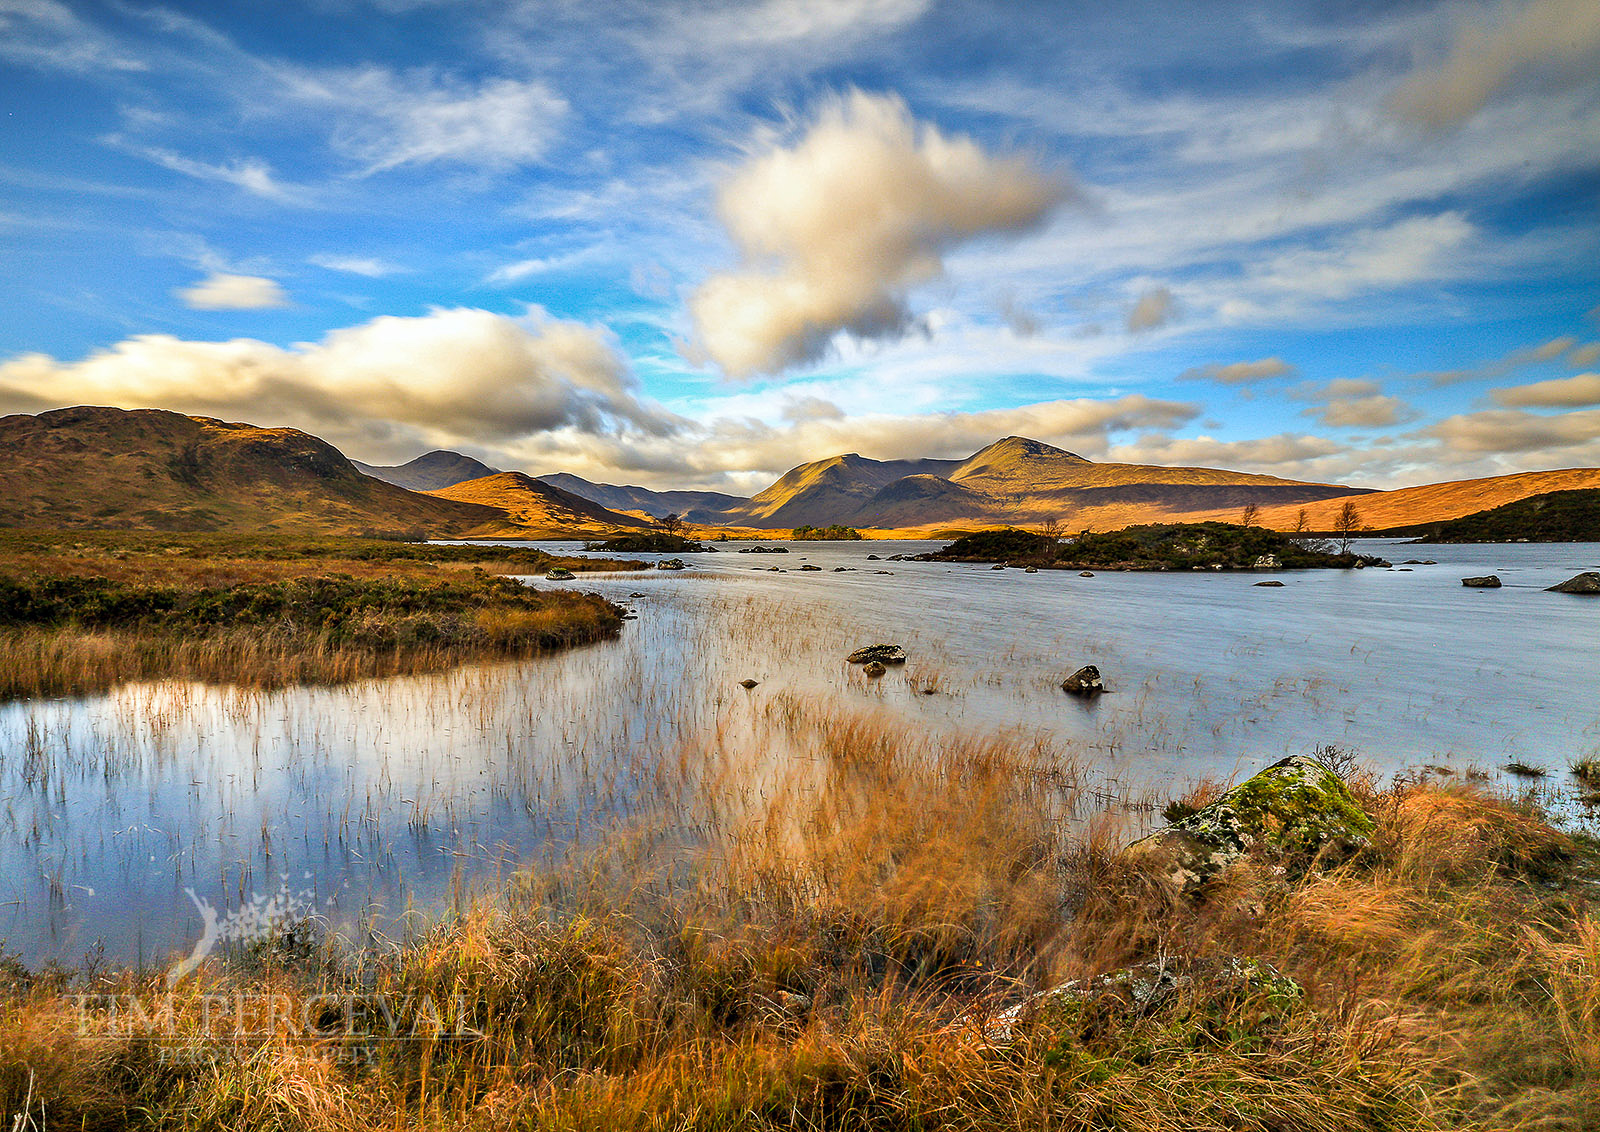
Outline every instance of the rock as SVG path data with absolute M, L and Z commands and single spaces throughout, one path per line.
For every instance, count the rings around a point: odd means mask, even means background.
M 632 598 L 640 598 L 647 595 L 642 591 L 635 591 L 628 595 Z
M 1503 584 L 1496 574 L 1478 577 L 1469 577 L 1461 579 L 1463 586 L 1474 588 L 1500 588 Z
M 882 575 L 893 576 L 893 572 L 885 570 L 878 570 L 873 572 L 877 575 Z
M 564 567 L 557 566 L 551 569 L 546 575 L 547 580 L 571 580 L 575 577 L 572 571 Z
M 774 566 L 767 568 L 767 572 L 787 572 L 780 567 Z
M 1302 868 L 1321 854 L 1343 859 L 1368 845 L 1375 826 L 1341 779 L 1320 761 L 1307 756 L 1291 756 L 1265 769 L 1196 812 L 1129 846 L 1127 852 L 1132 857 L 1153 859 L 1176 888 L 1186 897 L 1198 896 L 1207 883 L 1254 849 L 1267 852 L 1289 868 Z
M 992 570 L 1003 570 L 1007 568 L 1006 564 L 996 563 L 989 568 Z
M 1257 1019 L 1269 1026 L 1279 1026 L 1304 999 L 1304 988 L 1270 964 L 1260 960 L 1229 956 L 1220 958 L 1173 958 L 1145 962 L 1090 979 L 1074 980 L 1039 993 L 994 1016 L 983 1027 L 983 1037 L 993 1042 L 1011 1042 L 1020 1028 L 1031 1024 L 1055 1028 L 1081 1017 L 1085 1007 L 1094 1007 L 1096 1015 L 1117 1014 L 1123 1023 L 1157 1013 L 1170 1004 L 1201 997 L 1211 1000 L 1260 998 L 1269 1009 Z
M 798 567 L 799 571 L 806 572 L 820 572 L 822 568 L 813 564 L 804 564 Z
M 882 663 L 878 661 L 871 661 L 866 664 L 863 670 L 865 676 L 869 678 L 875 678 L 883 676 L 887 670 L 886 666 Z
M 1405 560 L 1401 565 L 1410 566 L 1423 564 L 1421 560 L 1414 559 Z
M 686 568 L 685 564 L 681 559 L 675 558 L 659 561 L 656 568 L 659 570 L 682 570 Z
M 756 545 L 756 546 L 745 548 L 740 548 L 736 553 L 749 554 L 785 554 L 790 553 L 789 549 L 785 547 L 775 547 L 763 545 Z
M 905 560 L 905 556 L 899 553 L 890 556 L 886 561 L 900 561 Z
M 1281 569 L 1281 563 L 1277 556 L 1269 553 L 1269 554 L 1260 555 L 1255 561 L 1252 568 L 1257 569 Z
M 1037 567 L 1030 565 L 1024 568 L 1024 572 L 1030 574 L 1037 573 Z
M 752 689 L 758 686 L 759 682 L 753 679 L 747 678 L 739 682 L 741 687 L 745 689 Z
M 1085 578 L 1091 578 L 1096 575 L 1091 571 L 1086 570 L 1080 572 L 1078 576 Z
M 1555 586 L 1549 587 L 1548 592 L 1588 595 L 1600 595 L 1600 572 L 1591 571 L 1578 574 L 1572 578 Z
M 855 650 L 846 659 L 849 664 L 866 664 L 875 662 L 885 664 L 904 664 L 907 658 L 905 651 L 901 646 L 893 644 L 875 644 Z
M 879 555 L 874 554 L 870 554 L 866 557 L 868 561 L 877 561 L 881 560 Z
M 1284 588 L 1284 583 L 1274 580 L 1267 580 L 1254 583 L 1254 586 L 1259 587 Z
M 1098 667 L 1092 664 L 1084 666 L 1075 672 L 1063 682 L 1062 689 L 1070 694 L 1086 697 L 1097 695 L 1105 691 Z
M 1433 565 L 1438 564 L 1436 560 L 1425 560 L 1420 564 L 1427 565 Z

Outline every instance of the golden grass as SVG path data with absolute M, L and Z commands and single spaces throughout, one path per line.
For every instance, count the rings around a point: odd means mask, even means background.
M 638 815 L 408 946 L 372 951 L 264 945 L 227 963 L 213 960 L 176 992 L 170 1032 L 136 1041 L 107 1008 L 76 1009 L 64 992 L 133 993 L 155 1010 L 162 983 L 141 975 L 15 976 L 0 1006 L 0 1112 L 16 1114 L 27 1095 L 49 1127 L 253 1128 L 842 1129 L 1412 1130 L 1594 1127 L 1600 1107 L 1600 928 L 1574 866 L 1594 851 L 1557 833 L 1535 813 L 1484 795 L 1414 783 L 1360 791 L 1379 828 L 1369 853 L 1291 885 L 1266 862 L 1244 864 L 1199 908 L 1181 904 L 1116 852 L 1128 836 L 1115 816 L 1092 814 L 1071 760 L 1018 734 L 929 742 L 806 698 L 774 699 L 772 710 L 793 741 L 816 758 L 757 767 L 741 741 L 720 734 L 649 769 L 648 803 Z M 1229 955 L 1267 960 L 1305 986 L 1301 1007 L 1201 982 L 1149 1012 L 1116 1001 L 1026 1016 L 1009 1043 L 984 1038 L 983 1020 L 1035 990 L 1136 962 Z M 445 1024 L 396 1041 L 363 1024 L 310 1043 L 284 1020 L 240 1041 L 204 1040 L 205 995 L 243 993 L 303 1004 L 320 992 L 449 1005 Z

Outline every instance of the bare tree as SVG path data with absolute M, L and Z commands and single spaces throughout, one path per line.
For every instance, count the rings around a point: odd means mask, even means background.
M 682 531 L 683 521 L 677 513 L 670 513 L 658 520 L 658 526 L 663 533 L 676 536 Z
M 1348 554 L 1353 536 L 1362 527 L 1360 514 L 1353 501 L 1347 500 L 1343 505 L 1335 520 L 1334 530 L 1339 539 L 1340 554 Z
M 1053 540 L 1059 540 L 1063 531 L 1062 523 L 1056 516 L 1052 515 L 1045 518 L 1040 525 L 1039 534 L 1043 537 Z
M 1309 529 L 1309 516 L 1306 508 L 1303 507 L 1299 509 L 1295 525 L 1292 532 L 1297 535 L 1304 535 Z
M 1247 528 L 1255 525 L 1259 515 L 1259 506 L 1253 501 L 1247 503 L 1244 507 L 1241 514 L 1240 525 Z

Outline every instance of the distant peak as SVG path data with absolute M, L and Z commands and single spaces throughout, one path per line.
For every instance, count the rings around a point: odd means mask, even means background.
M 1004 437 L 974 454 L 973 459 L 1005 455 L 1034 457 L 1039 456 L 1060 456 L 1089 463 L 1083 456 L 1029 438 L 1013 435 Z

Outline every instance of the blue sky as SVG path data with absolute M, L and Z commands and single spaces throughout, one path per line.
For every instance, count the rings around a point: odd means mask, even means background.
M 392 463 L 443 446 L 537 473 L 564 470 L 605 481 L 754 491 L 794 464 L 849 450 L 880 458 L 964 455 L 1007 433 L 1030 435 L 1097 459 L 1200 464 L 1378 487 L 1600 462 L 1600 13 L 1593 0 L 1505 0 L 1495 3 L 943 3 L 936 0 L 766 0 L 756 3 L 325 0 L 265 5 L 0 0 L 0 411 L 17 413 L 82 402 L 174 409 L 318 432 L 358 459 Z

